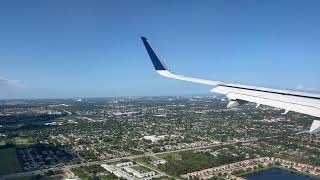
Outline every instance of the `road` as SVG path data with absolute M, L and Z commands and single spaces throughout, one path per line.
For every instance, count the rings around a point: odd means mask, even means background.
M 230 145 L 238 143 L 244 143 L 258 141 L 258 139 L 254 139 L 256 140 L 250 140 L 235 142 L 224 143 L 209 145 L 205 146 L 201 146 L 183 149 L 177 150 L 168 151 L 156 153 L 149 153 L 138 155 L 129 156 L 117 158 L 101 161 L 96 161 L 83 163 L 70 165 L 67 165 L 40 170 L 30 171 L 26 172 L 16 173 L 0 176 L 0 180 L 5 179 L 9 179 L 27 176 L 30 176 L 38 174 L 42 174 L 50 170 L 61 170 L 65 168 L 69 168 L 70 169 L 82 166 L 86 166 L 99 164 L 108 163 L 114 162 L 126 159 L 135 159 L 140 158 L 146 156 L 152 156 L 163 155 L 167 154 L 180 152 L 185 151 L 195 150 L 209 148 L 217 146 L 226 145 Z

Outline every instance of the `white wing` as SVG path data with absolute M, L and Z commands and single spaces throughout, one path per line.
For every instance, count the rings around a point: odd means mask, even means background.
M 231 108 L 244 103 L 248 102 L 252 102 L 257 103 L 257 107 L 261 104 L 275 107 L 284 109 L 286 113 L 290 111 L 293 111 L 317 117 L 320 117 L 320 94 L 300 92 L 296 91 L 283 90 L 260 87 L 243 85 L 223 82 L 221 81 L 209 80 L 178 75 L 170 71 L 166 66 L 159 58 L 153 50 L 145 37 L 141 37 L 145 47 L 154 66 L 157 72 L 161 75 L 170 78 L 204 84 L 216 86 L 210 91 L 223 94 L 227 96 L 230 101 L 227 107 Z M 315 120 L 311 127 L 310 132 L 314 133 L 315 132 L 320 131 L 320 121 Z

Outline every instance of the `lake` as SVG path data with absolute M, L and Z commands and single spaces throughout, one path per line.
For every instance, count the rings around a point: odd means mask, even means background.
M 311 177 L 301 174 L 288 171 L 277 168 L 272 168 L 267 170 L 254 173 L 243 176 L 245 179 L 250 180 L 290 180 L 320 180 L 320 178 Z

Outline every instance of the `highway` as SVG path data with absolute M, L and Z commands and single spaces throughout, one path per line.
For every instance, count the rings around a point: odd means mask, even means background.
M 238 143 L 244 143 L 258 141 L 258 139 L 254 139 L 256 140 L 250 140 L 235 142 L 224 143 L 209 145 L 205 146 L 201 146 L 183 149 L 169 151 L 154 153 L 149 153 L 137 155 L 123 157 L 110 159 L 109 160 L 88 162 L 77 164 L 67 165 L 63 165 L 58 167 L 54 167 L 45 169 L 32 171 L 16 173 L 0 176 L 0 180 L 5 179 L 9 179 L 27 176 L 42 174 L 50 170 L 61 170 L 66 168 L 70 169 L 82 166 L 86 166 L 98 164 L 109 163 L 118 161 L 126 159 L 135 159 L 140 158 L 146 156 L 153 156 L 162 155 L 179 152 L 186 151 L 202 149 L 209 148 L 217 146 L 226 145 L 230 145 Z

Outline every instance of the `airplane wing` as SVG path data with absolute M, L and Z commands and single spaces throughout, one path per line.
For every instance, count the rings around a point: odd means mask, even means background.
M 204 84 L 215 86 L 210 91 L 226 95 L 230 101 L 227 107 L 230 108 L 243 104 L 247 102 L 253 102 L 257 104 L 257 107 L 261 105 L 266 105 L 275 107 L 280 108 L 285 110 L 284 114 L 289 113 L 287 112 L 292 111 L 317 117 L 320 117 L 320 94 L 302 92 L 276 89 L 245 85 L 223 82 L 224 81 L 209 80 L 185 76 L 176 74 L 169 70 L 167 67 L 159 58 L 148 42 L 148 41 L 145 37 L 141 37 L 142 40 L 156 71 L 161 75 L 170 78 Z M 310 129 L 310 133 L 314 133 L 320 131 L 320 121 L 315 120 L 312 125 Z

